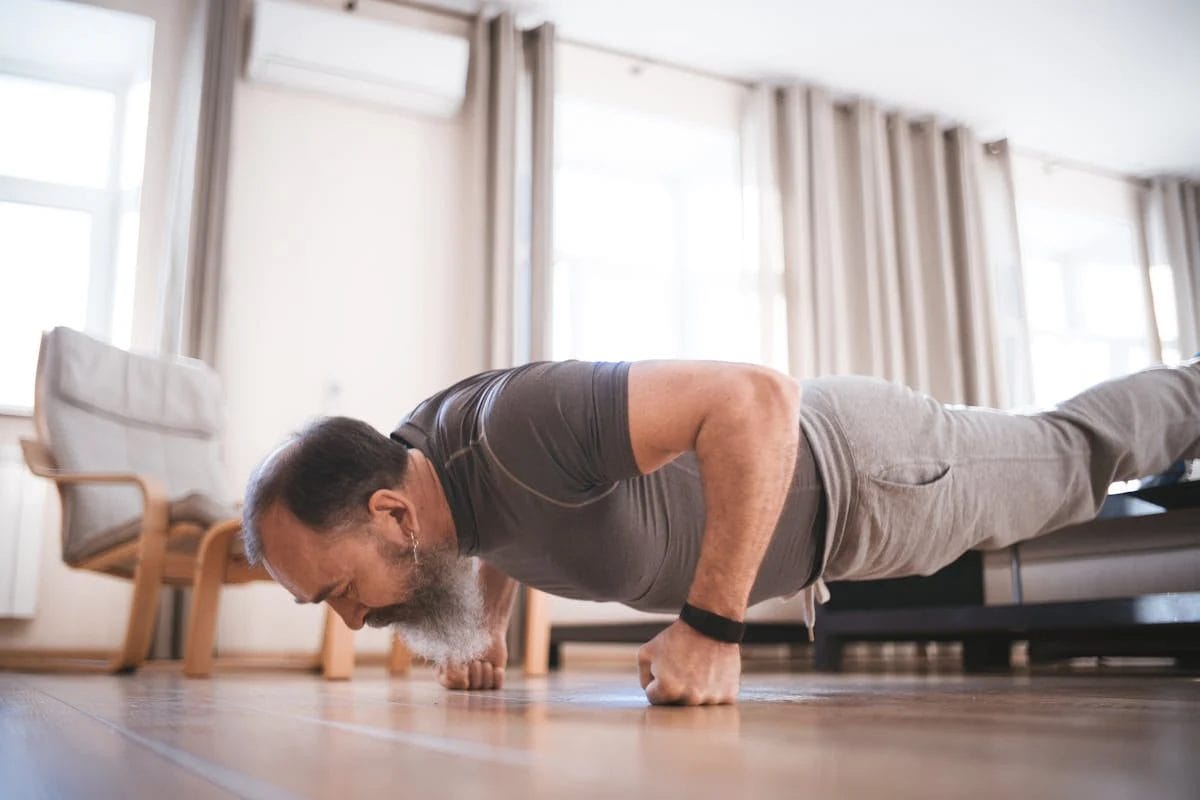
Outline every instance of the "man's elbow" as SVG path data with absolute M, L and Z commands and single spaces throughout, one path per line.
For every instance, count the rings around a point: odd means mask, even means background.
M 769 415 L 773 417 L 781 417 L 791 420 L 798 417 L 802 398 L 801 386 L 797 380 L 781 372 L 767 367 L 752 366 L 747 368 L 744 380 L 746 389 L 745 402 L 760 415 Z

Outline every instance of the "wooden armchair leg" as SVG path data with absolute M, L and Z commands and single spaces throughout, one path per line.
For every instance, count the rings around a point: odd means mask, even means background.
M 220 593 L 228 564 L 230 548 L 233 538 L 240 530 L 240 520 L 233 519 L 214 524 L 204 535 L 197 550 L 193 591 L 184 656 L 184 674 L 189 677 L 206 677 L 211 674 L 216 621 Z
M 524 673 L 528 676 L 543 676 L 548 674 L 550 654 L 550 629 L 549 612 L 546 595 L 528 586 L 525 590 L 526 604 L 524 650 Z
M 135 568 L 127 629 L 122 647 L 109 663 L 108 667 L 111 672 L 133 672 L 144 662 L 148 654 L 157 607 L 165 561 L 167 536 L 167 510 L 165 500 L 153 498 L 148 500 L 143 519 L 143 529 L 139 543 L 138 560 Z
M 354 632 L 346 626 L 340 616 L 330 608 L 326 607 L 323 639 L 321 653 L 321 662 L 323 675 L 328 680 L 341 680 L 348 679 L 352 676 L 354 665 Z
M 412 657 L 411 653 L 400 636 L 394 633 L 393 634 L 388 661 L 388 671 L 392 676 L 407 676 L 411 669 Z

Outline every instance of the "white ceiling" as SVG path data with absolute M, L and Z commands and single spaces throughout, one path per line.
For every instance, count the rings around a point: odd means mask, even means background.
M 517 0 L 506 5 L 556 23 L 560 37 L 753 81 L 805 80 L 918 113 L 931 113 L 972 126 L 982 137 L 1007 136 L 1017 148 L 1107 169 L 1134 174 L 1181 173 L 1200 175 L 1200 0 L 790 0 Z M 479 6 L 469 0 L 442 0 L 444 5 L 461 9 Z

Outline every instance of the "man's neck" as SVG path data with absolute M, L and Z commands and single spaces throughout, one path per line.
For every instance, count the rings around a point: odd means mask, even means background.
M 437 548 L 457 549 L 457 534 L 453 517 L 446 495 L 438 474 L 431 461 L 420 451 L 414 448 L 409 451 L 410 460 L 409 467 L 415 499 L 419 502 L 424 522 L 421 536 L 423 544 Z

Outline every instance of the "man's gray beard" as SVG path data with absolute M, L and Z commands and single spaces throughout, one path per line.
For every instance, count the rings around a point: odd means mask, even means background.
M 413 589 L 407 602 L 376 609 L 366 614 L 365 623 L 373 627 L 394 626 L 401 635 L 406 646 L 415 653 L 438 664 L 466 663 L 481 656 L 491 642 L 482 622 L 484 615 L 483 600 L 473 561 L 458 556 L 456 552 L 421 552 L 418 561 L 414 563 L 410 552 L 390 542 L 381 542 L 381 554 L 397 563 L 412 563 Z

